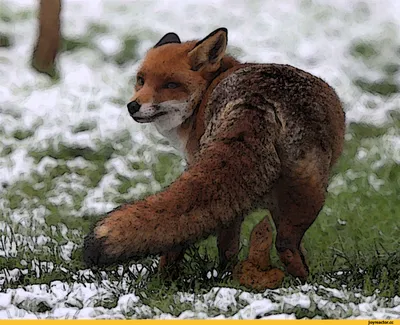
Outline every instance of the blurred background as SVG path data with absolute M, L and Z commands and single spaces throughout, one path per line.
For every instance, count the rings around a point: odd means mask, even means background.
M 63 0 L 60 8 L 57 0 L 41 13 L 42 23 L 39 28 L 39 0 L 0 0 L 0 238 L 0 269 L 25 268 L 38 259 L 69 268 L 81 268 L 80 253 L 82 239 L 95 215 L 103 213 L 126 201 L 137 199 L 161 189 L 171 183 L 184 170 L 185 162 L 150 126 L 140 127 L 129 116 L 125 107 L 133 93 L 135 72 L 144 54 L 167 32 L 176 32 L 183 41 L 202 38 L 218 27 L 228 27 L 229 52 L 244 62 L 269 62 L 290 64 L 319 76 L 335 88 L 344 105 L 347 118 L 347 130 L 345 150 L 333 173 L 326 206 L 317 221 L 306 235 L 305 244 L 308 249 L 313 276 L 342 269 L 355 270 L 362 266 L 366 273 L 361 276 L 346 276 L 345 280 L 372 292 L 382 283 L 381 291 L 391 295 L 399 292 L 400 184 L 400 0 L 336 0 L 238 1 L 216 0 L 159 1 Z M 251 215 L 243 229 L 243 243 L 246 248 L 249 232 L 262 213 Z M 32 275 L 31 281 L 41 282 L 41 277 Z M 385 274 L 376 267 L 377 263 L 386 268 Z M 209 248 L 211 258 L 216 254 Z

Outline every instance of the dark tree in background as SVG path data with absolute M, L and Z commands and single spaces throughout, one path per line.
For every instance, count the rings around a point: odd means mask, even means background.
M 39 30 L 37 42 L 33 52 L 32 65 L 37 71 L 47 74 L 52 77 L 56 77 L 57 73 L 56 70 L 55 61 L 60 43 L 60 22 L 61 0 L 40 0 L 39 19 Z

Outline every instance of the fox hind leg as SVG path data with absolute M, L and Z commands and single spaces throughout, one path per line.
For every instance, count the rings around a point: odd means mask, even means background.
M 276 187 L 276 192 L 278 200 L 278 207 L 272 214 L 277 230 L 276 241 L 275 245 L 281 260 L 286 267 L 288 273 L 304 281 L 307 277 L 309 273 L 308 265 L 305 260 L 304 250 L 301 244 L 302 239 L 306 231 L 310 227 L 317 217 L 324 204 L 326 188 L 328 180 L 328 176 L 329 162 L 324 165 L 322 156 L 313 156 L 316 158 L 310 161 L 310 157 L 298 163 L 294 169 L 292 167 L 290 176 L 283 177 Z

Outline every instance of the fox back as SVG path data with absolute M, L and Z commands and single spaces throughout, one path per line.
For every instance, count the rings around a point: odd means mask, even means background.
M 240 120 L 241 108 L 247 107 L 264 112 L 266 117 L 275 119 L 277 136 L 275 146 L 281 161 L 284 165 L 304 159 L 309 154 L 316 150 L 320 151 L 329 157 L 329 166 L 335 163 L 342 151 L 345 125 L 344 120 L 344 113 L 339 99 L 333 89 L 321 79 L 301 70 L 288 65 L 272 64 L 248 64 L 244 67 L 236 70 L 221 80 L 213 90 L 208 99 L 204 112 L 204 122 L 206 130 L 200 141 L 202 148 L 208 143 L 214 141 L 214 133 L 229 132 L 230 125 L 229 121 Z M 265 133 L 267 143 L 270 130 Z M 243 130 L 243 135 L 247 132 Z

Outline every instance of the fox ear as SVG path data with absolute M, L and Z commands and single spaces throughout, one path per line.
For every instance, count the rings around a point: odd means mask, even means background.
M 190 60 L 191 69 L 195 71 L 203 70 L 206 66 L 209 70 L 217 70 L 219 67 L 219 63 L 224 56 L 226 50 L 227 44 L 227 28 L 219 28 L 210 34 L 200 41 L 196 43 L 195 47 L 188 53 L 189 60 Z
M 157 43 L 154 47 L 154 48 L 170 43 L 181 43 L 180 39 L 178 35 L 174 33 L 168 33 L 162 37 Z

